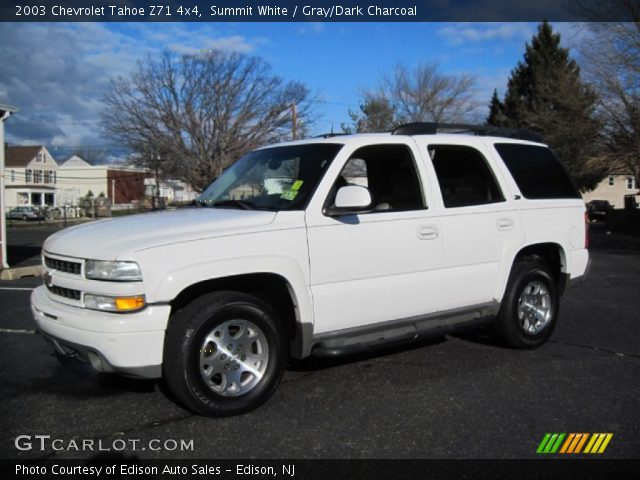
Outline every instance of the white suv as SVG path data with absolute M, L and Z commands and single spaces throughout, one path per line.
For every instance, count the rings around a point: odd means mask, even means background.
M 32 293 L 32 309 L 39 329 L 59 353 L 88 360 L 96 370 L 148 378 L 162 377 L 185 407 L 204 415 L 220 416 L 249 411 L 265 401 L 276 389 L 288 358 L 345 354 L 491 322 L 498 337 L 514 348 L 533 348 L 547 341 L 558 318 L 559 297 L 568 283 L 585 275 L 588 263 L 585 205 L 561 165 L 545 145 L 522 139 L 522 132 L 458 125 L 408 124 L 390 133 L 324 137 L 270 146 L 246 155 L 221 175 L 198 197 L 200 207 L 107 220 L 69 228 L 49 237 L 44 246 L 45 284 Z

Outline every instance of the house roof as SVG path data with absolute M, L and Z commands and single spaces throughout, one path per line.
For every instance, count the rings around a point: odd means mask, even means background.
M 25 167 L 33 160 L 43 147 L 40 145 L 38 146 L 8 146 L 5 151 L 5 167 Z
M 77 155 L 73 155 L 62 164 L 61 167 L 88 167 L 92 166 L 92 165 Z

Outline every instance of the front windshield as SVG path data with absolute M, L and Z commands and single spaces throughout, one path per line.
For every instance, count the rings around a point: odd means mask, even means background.
M 213 207 L 280 211 L 304 209 L 324 173 L 343 145 L 321 143 L 268 148 L 251 152 L 236 162 L 211 184 L 196 200 L 200 205 Z

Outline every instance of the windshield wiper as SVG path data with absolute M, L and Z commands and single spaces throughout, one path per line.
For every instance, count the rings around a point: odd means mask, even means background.
M 239 207 L 246 210 L 254 210 L 256 207 L 252 202 L 245 200 L 227 199 L 229 200 L 222 200 L 206 205 L 212 207 L 219 207 L 223 208 L 228 207 Z

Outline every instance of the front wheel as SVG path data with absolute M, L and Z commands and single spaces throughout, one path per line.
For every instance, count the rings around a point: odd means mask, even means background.
M 286 337 L 279 320 L 271 308 L 255 297 L 238 292 L 215 292 L 198 298 L 176 313 L 171 319 L 166 335 L 163 364 L 164 376 L 169 387 L 179 401 L 191 410 L 202 415 L 219 417 L 243 413 L 254 409 L 263 403 L 273 394 L 283 374 L 286 360 Z
M 548 268 L 545 264 L 534 259 L 528 259 L 516 262 L 513 266 L 499 312 L 494 325 L 494 330 L 498 337 L 510 347 L 524 349 L 538 347 L 547 341 L 555 326 L 559 310 L 559 297 L 557 285 Z

